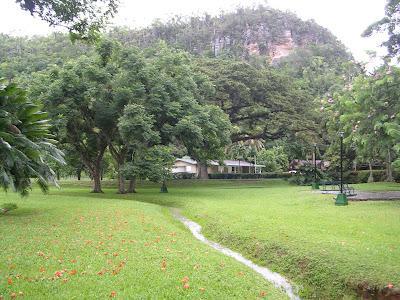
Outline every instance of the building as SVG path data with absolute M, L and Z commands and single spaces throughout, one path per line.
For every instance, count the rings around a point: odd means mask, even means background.
M 224 160 L 222 165 L 216 161 L 210 161 L 207 169 L 209 174 L 228 174 L 237 173 L 241 174 L 260 173 L 265 166 L 251 163 L 246 161 L 236 160 Z M 199 174 L 199 170 L 197 162 L 186 155 L 185 157 L 176 159 L 175 163 L 172 169 L 172 173 L 176 174 L 179 173 L 195 174 L 196 176 Z

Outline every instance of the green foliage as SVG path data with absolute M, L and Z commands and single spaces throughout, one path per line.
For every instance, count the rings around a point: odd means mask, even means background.
M 397 56 L 400 52 L 400 37 L 399 30 L 400 22 L 398 16 L 400 12 L 400 0 L 387 0 L 385 8 L 385 17 L 378 21 L 372 24 L 364 31 L 363 36 L 366 37 L 372 36 L 374 33 L 381 32 L 385 32 L 388 36 L 388 40 L 383 43 L 383 44 L 388 50 L 390 56 Z
M 318 183 L 323 177 L 324 179 L 324 174 L 321 170 L 317 168 L 315 173 L 314 165 L 310 164 L 305 164 L 301 166 L 300 167 L 295 174 L 291 177 L 289 181 L 298 185 L 308 185 L 314 182 L 316 177 Z
M 78 42 L 72 44 L 67 35 L 60 33 L 54 33 L 45 37 L 32 37 L 28 39 L 25 37 L 16 37 L 0 34 L 0 73 L 2 77 L 9 79 L 16 78 L 19 82 L 30 86 L 30 88 L 34 88 L 34 84 L 29 84 L 30 80 L 30 74 L 35 72 L 42 71 L 53 65 L 61 66 L 69 60 L 80 56 L 86 53 L 89 55 L 94 51 L 91 47 L 85 44 Z
M 156 131 L 154 127 L 155 122 L 154 116 L 148 114 L 143 105 L 137 104 L 132 103 L 125 106 L 123 115 L 119 118 L 118 128 L 124 142 L 135 149 L 139 149 L 143 146 L 154 144 L 159 142 L 160 140 L 159 132 Z
M 254 139 L 274 140 L 301 133 L 309 133 L 315 131 L 315 124 L 312 118 L 312 98 L 296 81 L 277 70 L 267 67 L 255 67 L 243 61 L 216 59 L 203 59 L 199 61 L 199 69 L 209 76 L 216 89 L 215 96 L 207 100 L 211 103 L 219 106 L 229 117 L 235 129 L 232 136 L 233 141 L 244 141 Z
M 256 7 L 238 8 L 235 12 L 221 14 L 217 16 L 204 15 L 187 17 L 175 16 L 164 23 L 159 21 L 154 22 L 150 27 L 135 31 L 119 28 L 112 30 L 111 35 L 120 39 L 123 43 L 140 45 L 145 48 L 150 47 L 160 40 L 164 40 L 171 46 L 182 49 L 194 54 L 211 57 L 217 56 L 227 58 L 243 58 L 250 61 L 254 56 L 250 50 L 250 45 L 256 45 L 256 52 L 266 56 L 273 52 L 273 46 L 287 42 L 285 36 L 289 31 L 294 44 L 301 45 L 326 44 L 331 46 L 338 53 L 343 53 L 345 48 L 328 30 L 320 26 L 313 21 L 303 21 L 294 14 L 277 10 L 267 6 L 260 5 Z
M 37 16 L 48 23 L 51 26 L 62 26 L 68 29 L 72 39 L 80 39 L 92 41 L 97 39 L 99 35 L 99 30 L 105 26 L 108 19 L 116 14 L 119 2 L 119 0 L 33 0 L 16 0 L 20 5 L 22 9 L 30 12 L 32 16 Z
M 367 183 L 370 175 L 371 173 L 369 170 L 363 170 L 359 171 L 355 171 L 347 172 L 344 175 L 344 179 L 346 183 Z M 374 182 L 381 182 L 386 181 L 387 175 L 387 174 L 385 170 L 373 170 L 372 173 L 374 179 Z M 398 177 L 398 174 L 394 173 L 394 178 Z
M 257 155 L 257 161 L 258 163 L 266 166 L 265 170 L 268 172 L 284 171 L 288 170 L 288 166 L 289 162 L 288 157 L 285 150 L 282 146 L 274 146 L 273 148 L 261 150 Z
M 224 179 L 228 180 L 233 179 L 275 179 L 279 178 L 284 179 L 288 179 L 292 178 L 292 174 L 291 174 L 287 172 L 266 172 L 264 173 L 257 174 L 252 173 L 246 174 L 248 173 L 244 173 L 238 174 L 240 173 L 220 174 L 219 173 L 213 174 L 209 174 L 209 178 L 212 179 Z
M 345 142 L 347 146 L 348 152 L 352 149 L 357 156 L 357 160 L 363 162 L 377 160 L 386 160 L 388 175 L 388 180 L 392 180 L 391 172 L 391 166 L 396 157 L 396 151 L 398 154 L 398 145 L 400 141 L 400 116 L 398 113 L 400 110 L 400 105 L 398 100 L 400 96 L 398 86 L 400 83 L 400 68 L 384 66 L 379 69 L 371 76 L 361 75 L 357 77 L 351 87 L 337 94 L 333 103 L 327 103 L 327 108 L 331 113 L 331 120 L 328 125 L 333 137 L 339 131 L 343 130 L 345 133 Z
M 10 188 L 24 196 L 28 194 L 28 190 L 31 186 L 31 178 L 35 179 L 45 193 L 49 182 L 56 184 L 54 171 L 49 167 L 49 161 L 53 160 L 58 163 L 64 164 L 63 154 L 54 146 L 55 142 L 49 132 L 49 122 L 47 118 L 47 113 L 40 111 L 39 107 L 26 99 L 25 92 L 13 84 L 4 85 L 0 80 L 0 186 L 6 190 Z

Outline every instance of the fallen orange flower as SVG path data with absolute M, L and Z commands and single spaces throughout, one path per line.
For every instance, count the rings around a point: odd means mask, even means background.
M 111 298 L 116 297 L 116 292 L 114 291 L 113 290 L 110 294 L 110 296 Z
M 186 283 L 189 282 L 189 278 L 190 277 L 186 276 L 181 280 L 182 283 Z

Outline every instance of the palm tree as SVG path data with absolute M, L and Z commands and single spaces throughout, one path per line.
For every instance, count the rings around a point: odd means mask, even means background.
M 13 84 L 6 85 L 0 79 L 0 186 L 6 190 L 10 188 L 24 196 L 28 194 L 28 190 L 31 186 L 31 178 L 35 178 L 43 191 L 47 191 L 49 182 L 56 183 L 55 178 L 55 174 L 48 164 L 49 160 L 64 164 L 63 153 L 54 146 L 55 142 L 49 132 L 49 126 L 46 113 L 40 111 L 39 107 L 26 99 L 25 92 Z
M 264 143 L 266 142 L 262 139 L 249 139 L 243 142 L 248 148 L 249 150 L 249 152 L 254 154 L 254 165 L 258 164 L 257 163 L 257 153 L 266 147 L 265 146 Z M 254 167 L 254 172 L 256 172 L 256 167 Z
M 246 159 L 252 154 L 254 154 L 254 162 L 256 165 L 256 158 L 257 154 L 260 150 L 264 149 L 264 140 L 262 139 L 247 139 L 249 140 L 242 141 L 238 141 L 234 143 L 231 144 L 226 150 L 227 155 L 233 159 L 238 159 L 239 161 L 239 172 L 241 172 L 240 160 L 242 159 Z

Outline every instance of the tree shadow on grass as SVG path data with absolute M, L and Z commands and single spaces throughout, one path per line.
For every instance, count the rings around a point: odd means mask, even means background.
M 48 196 L 55 196 L 70 197 L 88 199 L 97 199 L 115 201 L 131 201 L 154 204 L 156 205 L 168 207 L 175 207 L 179 208 L 183 207 L 183 199 L 176 199 L 179 198 L 183 198 L 183 196 L 178 193 L 161 193 L 156 190 L 145 189 L 145 191 L 141 191 L 137 193 L 121 194 L 117 194 L 114 189 L 110 190 L 104 188 L 104 193 L 91 193 L 88 191 L 84 191 L 82 190 L 78 191 L 60 190 L 51 192 Z

